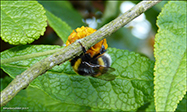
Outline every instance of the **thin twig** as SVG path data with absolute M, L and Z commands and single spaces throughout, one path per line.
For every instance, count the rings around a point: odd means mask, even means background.
M 21 90 L 26 87 L 36 78 L 40 75 L 45 73 L 45 72 L 53 67 L 58 64 L 63 63 L 68 60 L 72 58 L 81 54 L 82 52 L 82 50 L 80 45 L 76 40 L 76 42 L 68 46 L 48 57 L 38 62 L 29 68 L 21 74 L 16 76 L 16 77 L 1 93 L 1 103 L 0 101 L 1 106 L 3 106 L 7 103 Z M 148 9 L 161 1 L 142 1 L 130 10 L 118 17 L 109 23 L 105 25 L 101 28 L 92 34 L 80 40 L 80 41 L 86 48 L 87 49 L 111 34 L 131 21 L 136 17 L 140 15 Z

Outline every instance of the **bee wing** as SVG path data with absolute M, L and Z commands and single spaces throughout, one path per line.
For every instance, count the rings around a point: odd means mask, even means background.
M 111 81 L 115 79 L 116 77 L 116 76 L 110 73 L 105 73 L 107 74 L 103 74 L 95 78 L 103 79 L 101 80 Z
M 109 81 L 114 80 L 116 76 L 110 73 L 116 70 L 115 69 L 110 67 L 106 67 L 101 65 L 93 65 L 89 63 L 85 62 L 84 63 L 93 68 L 94 71 L 99 73 L 100 74 L 92 77 L 94 77 L 104 80 Z
M 114 80 L 116 77 L 116 76 L 110 73 L 116 70 L 115 69 L 110 67 L 106 67 L 100 66 L 100 68 L 98 68 L 98 67 L 93 70 L 100 71 L 101 75 L 97 76 L 94 76 L 97 78 L 108 81 Z M 102 68 L 102 71 L 99 70 Z

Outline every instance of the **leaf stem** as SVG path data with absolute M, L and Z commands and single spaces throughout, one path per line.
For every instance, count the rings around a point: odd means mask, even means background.
M 11 100 L 19 91 L 28 86 L 30 82 L 31 82 L 37 77 L 42 74 L 43 74 L 49 69 L 50 69 L 56 65 L 64 62 L 72 58 L 81 54 L 82 53 L 82 49 L 79 43 L 77 41 L 72 44 L 66 47 L 61 49 L 61 51 L 55 53 L 40 61 L 36 63 L 21 74 L 16 76 L 16 77 L 1 93 L 1 100 L 0 105 L 3 106 Z M 94 45 L 117 30 L 125 25 L 131 21 L 136 17 L 140 15 L 148 9 L 161 1 L 142 1 L 139 3 L 130 10 L 118 17 L 109 23 L 105 25 L 101 28 L 92 34 L 80 40 L 81 43 L 84 44 L 85 48 L 87 49 L 92 46 Z

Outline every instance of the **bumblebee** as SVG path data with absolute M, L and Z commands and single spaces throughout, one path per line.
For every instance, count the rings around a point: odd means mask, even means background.
M 83 52 L 81 55 L 74 58 L 70 60 L 71 64 L 72 68 L 73 66 L 74 71 L 80 75 L 85 76 L 90 76 L 99 78 L 105 80 L 111 80 L 115 79 L 115 76 L 109 73 L 111 72 L 115 70 L 115 69 L 110 67 L 112 62 L 110 55 L 106 53 L 106 49 L 108 46 L 106 42 L 106 39 L 103 39 L 103 40 L 99 42 L 92 47 L 86 51 L 85 47 L 79 42 L 82 47 Z M 89 31 L 89 28 L 82 27 L 77 30 L 76 28 L 76 36 L 74 30 L 73 32 L 68 38 L 68 42 L 67 40 L 66 45 L 68 45 L 74 42 L 77 39 L 83 38 L 85 37 L 80 37 L 83 31 L 84 33 Z M 76 37 L 78 36 L 79 38 Z M 73 34 L 73 38 L 72 37 Z M 73 42 L 72 41 L 73 39 Z

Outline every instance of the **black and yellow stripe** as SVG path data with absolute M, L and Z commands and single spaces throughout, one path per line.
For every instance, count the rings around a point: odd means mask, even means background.
M 81 75 L 86 76 L 90 75 L 89 76 L 97 77 L 101 75 L 106 72 L 107 72 L 107 67 L 110 67 L 111 63 L 111 60 L 109 55 L 105 53 L 103 55 L 99 56 L 98 57 L 94 59 L 90 57 L 88 56 L 90 55 L 82 55 L 71 60 L 71 66 L 73 67 L 74 71 Z

